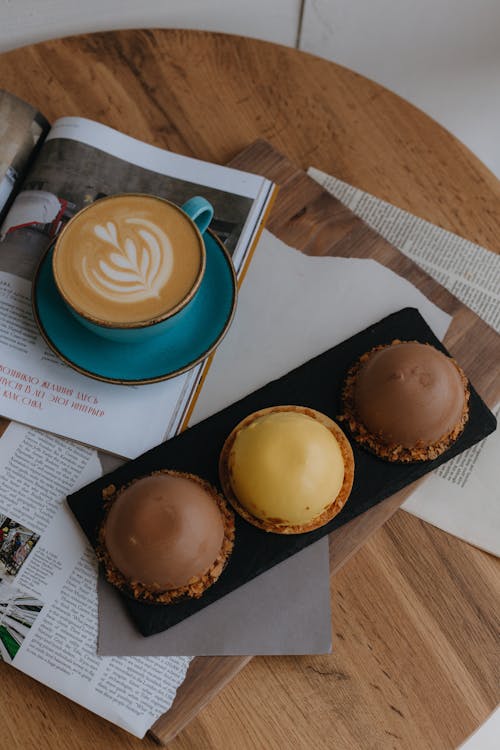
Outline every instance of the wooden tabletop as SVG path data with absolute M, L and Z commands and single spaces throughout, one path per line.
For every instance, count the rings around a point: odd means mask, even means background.
M 245 38 L 196 32 L 162 30 L 96 34 L 36 45 L 0 56 L 0 85 L 39 107 L 50 120 L 66 114 L 94 118 L 131 135 L 181 153 L 224 163 L 258 137 L 265 138 L 303 168 L 313 165 L 495 251 L 500 251 L 500 185 L 494 176 L 456 139 L 419 111 L 381 87 L 341 67 L 294 50 Z M 339 750 L 386 748 L 433 749 L 454 748 L 485 719 L 499 701 L 495 607 L 499 592 L 499 561 L 400 510 L 331 581 L 334 649 L 332 656 L 256 658 L 169 746 L 173 749 L 335 748 Z M 104 747 L 114 750 L 153 746 L 152 740 L 139 741 L 7 666 L 0 663 L 0 715 L 6 747 L 50 749 Z

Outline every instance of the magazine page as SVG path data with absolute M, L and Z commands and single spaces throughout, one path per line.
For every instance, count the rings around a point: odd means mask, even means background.
M 99 382 L 81 375 L 61 362 L 49 349 L 39 334 L 31 310 L 31 281 L 43 253 L 64 225 L 77 211 L 100 197 L 120 192 L 145 192 L 167 198 L 178 204 L 199 193 L 214 205 L 215 217 L 211 226 L 231 253 L 238 274 L 244 266 L 273 190 L 273 184 L 261 177 L 167 152 L 135 140 L 103 125 L 79 118 L 63 118 L 54 124 L 1 228 L 0 261 L 0 412 L 3 416 L 60 434 L 131 459 L 180 430 L 205 366 L 200 364 L 185 374 L 164 382 L 141 386 L 118 386 Z M 134 429 L 123 429 L 123 425 L 134 425 Z
M 143 736 L 152 725 L 171 705 L 178 687 L 184 679 L 190 657 L 100 657 L 96 656 L 98 620 L 97 613 L 97 562 L 93 551 L 64 504 L 65 496 L 100 475 L 101 467 L 96 451 L 49 434 L 11 423 L 1 440 L 0 475 L 2 494 L 0 501 L 0 661 L 6 662 L 139 737 Z
M 307 173 L 386 239 L 425 270 L 498 332 L 500 332 L 500 256 L 480 246 L 432 224 L 314 168 L 310 168 Z M 499 431 L 494 435 L 438 468 L 427 480 L 417 488 L 403 505 L 404 509 L 493 554 L 500 556 L 500 517 L 498 513 L 499 497 L 497 475 Z M 496 405 L 495 412 L 498 417 L 500 405 Z
M 6 214 L 9 205 L 20 185 L 28 167 L 35 155 L 49 129 L 49 124 L 45 119 L 35 108 L 6 91 L 0 90 L 0 224 Z

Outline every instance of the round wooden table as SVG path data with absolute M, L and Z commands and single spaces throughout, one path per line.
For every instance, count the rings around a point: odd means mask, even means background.
M 303 168 L 312 165 L 489 248 L 500 252 L 500 183 L 460 142 L 428 117 L 392 93 L 346 69 L 298 51 L 250 39 L 201 32 L 164 30 L 119 32 L 81 36 L 20 49 L 0 56 L 0 86 L 37 106 L 50 120 L 66 114 L 94 118 L 136 137 L 184 154 L 224 164 L 256 138 L 265 138 Z M 494 590 L 499 568 L 497 560 L 399 510 L 331 581 L 335 653 L 330 656 L 257 658 L 168 746 L 175 750 L 198 748 L 205 750 L 293 748 L 346 750 L 370 748 L 454 748 L 486 718 L 499 699 L 495 670 Z M 0 708 L 3 747 L 48 750 L 92 748 L 125 749 L 153 746 L 152 740 L 137 740 L 9 667 L 1 663 Z

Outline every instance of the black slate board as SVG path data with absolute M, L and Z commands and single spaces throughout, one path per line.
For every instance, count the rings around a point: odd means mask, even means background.
M 320 411 L 335 419 L 340 410 L 340 391 L 347 369 L 364 353 L 379 344 L 390 344 L 395 338 L 431 343 L 437 348 L 446 351 L 416 309 L 406 308 L 387 317 L 347 340 L 302 365 L 179 435 L 160 445 L 68 497 L 70 507 L 93 546 L 96 542 L 97 530 L 103 518 L 101 490 L 111 483 L 119 486 L 155 470 L 167 468 L 198 474 L 220 488 L 218 476 L 218 457 L 225 439 L 238 422 L 252 412 L 270 406 L 291 404 L 309 407 Z M 385 462 L 360 447 L 351 439 L 355 462 L 354 484 L 350 498 L 341 513 L 325 526 L 307 534 L 289 536 L 269 534 L 254 527 L 236 515 L 236 539 L 233 553 L 225 570 L 217 582 L 198 599 L 165 606 L 140 603 L 123 595 L 123 602 L 141 633 L 146 636 L 166 630 L 352 519 L 481 440 L 495 430 L 497 420 L 471 386 L 470 417 L 463 433 L 453 446 L 436 460 L 411 464 L 393 464 Z

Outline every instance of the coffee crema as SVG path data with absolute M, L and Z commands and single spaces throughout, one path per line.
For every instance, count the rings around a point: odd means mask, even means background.
M 76 214 L 64 229 L 56 243 L 53 266 L 56 283 L 63 296 L 72 308 L 85 317 L 105 325 L 130 325 L 155 322 L 175 311 L 197 286 L 204 268 L 204 252 L 203 241 L 194 224 L 181 209 L 165 200 L 151 196 L 131 194 L 102 199 Z

